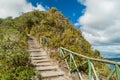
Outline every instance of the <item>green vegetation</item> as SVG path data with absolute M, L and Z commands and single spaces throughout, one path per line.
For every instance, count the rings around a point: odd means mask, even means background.
M 51 44 L 50 42 L 49 47 L 52 47 L 57 48 L 61 46 L 67 48 L 71 50 L 88 56 L 99 57 L 100 57 L 99 51 L 95 50 L 95 51 L 91 49 L 91 46 L 89 42 L 82 36 L 82 32 L 78 29 L 75 28 L 71 23 L 71 22 L 67 21 L 69 20 L 65 18 L 62 14 L 63 13 L 58 12 L 55 8 L 53 8 L 49 10 L 44 12 L 43 11 L 39 11 L 35 10 L 31 12 L 25 13 L 21 16 L 18 19 L 19 23 L 21 23 L 21 27 L 24 27 L 26 31 L 32 35 L 36 36 L 36 37 L 39 41 L 39 37 L 41 36 L 45 36 L 49 38 L 50 38 Z
M 100 52 L 97 50 L 92 50 L 91 44 L 82 36 L 82 31 L 81 33 L 80 29 L 76 29 L 67 18 L 66 18 L 55 8 L 51 8 L 50 10 L 46 11 L 41 11 L 35 10 L 31 12 L 25 13 L 19 17 L 15 19 L 17 23 L 18 21 L 19 23 L 17 25 L 19 24 L 19 29 L 24 28 L 25 32 L 30 34 L 36 37 L 39 43 L 40 36 L 44 36 L 48 38 L 49 38 L 49 45 L 48 43 L 49 48 L 56 49 L 57 49 L 61 46 L 71 50 L 78 53 L 91 57 L 98 58 L 103 58 L 100 56 Z M 94 64 L 99 73 L 100 74 L 104 75 L 106 74 L 107 76 L 108 72 L 108 67 L 101 63 L 94 62 Z M 85 59 L 81 58 L 78 58 L 76 62 L 77 62 L 79 66 L 82 63 L 84 63 Z M 59 57 L 59 54 L 56 53 L 58 53 L 57 51 L 54 55 L 54 57 L 58 57 L 56 59 L 60 58 Z M 81 70 L 85 70 L 87 68 L 83 67 L 82 67 L 83 69 Z M 103 74 L 103 70 L 106 73 L 104 74 Z
M 78 53 L 88 56 L 96 58 L 103 58 L 100 56 L 100 52 L 97 50 L 92 50 L 91 44 L 82 36 L 82 32 L 78 29 L 75 28 L 68 19 L 63 16 L 62 13 L 58 12 L 56 8 L 51 8 L 50 10 L 46 11 L 41 11 L 35 10 L 31 12 L 24 13 L 20 16 L 14 19 L 13 19 L 10 17 L 9 17 L 5 19 L 0 19 L 0 79 L 5 80 L 18 80 L 20 79 L 25 80 L 29 80 L 30 77 L 34 75 L 35 75 L 34 70 L 29 66 L 28 59 L 29 54 L 26 50 L 28 46 L 26 40 L 27 42 L 27 39 L 26 34 L 30 34 L 36 37 L 39 42 L 40 36 L 44 36 L 49 38 L 49 45 L 48 43 L 49 48 L 56 49 L 57 49 L 61 46 L 71 50 Z M 107 67 L 104 65 L 100 63 L 100 64 L 94 62 L 95 66 L 99 73 L 105 75 L 102 73 L 105 70 L 107 75 Z M 85 60 L 81 58 L 78 58 L 77 62 L 79 66 L 79 64 L 84 63 Z M 59 57 L 57 53 L 59 52 L 56 52 L 55 57 Z M 98 71 L 100 70 L 98 69 L 103 69 L 102 72 Z M 82 67 L 83 70 L 85 70 L 85 67 Z
M 1 20 L 0 27 L 0 80 L 30 80 L 30 79 L 34 74 L 35 76 L 35 73 L 32 67 L 28 66 L 31 64 L 28 63 L 29 59 L 28 61 L 29 53 L 27 51 L 27 38 L 25 32 L 21 32 L 21 34 L 19 30 L 18 31 L 14 23 L 14 20 L 10 17 L 9 17 L 5 19 L 0 19 Z

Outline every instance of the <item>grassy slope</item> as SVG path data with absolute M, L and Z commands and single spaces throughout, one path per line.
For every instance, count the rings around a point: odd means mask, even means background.
M 47 11 L 43 11 L 33 10 L 35 11 L 25 13 L 18 17 L 14 19 L 13 20 L 13 24 L 15 25 L 11 25 L 11 22 L 9 26 L 13 26 L 18 32 L 19 30 L 20 35 L 22 35 L 22 38 L 26 37 L 25 36 L 21 34 L 25 34 L 31 33 L 30 34 L 35 36 L 38 40 L 39 41 L 40 36 L 45 36 L 49 38 L 50 38 L 50 42 L 49 47 L 55 48 L 59 48 L 60 46 L 64 47 L 81 54 L 92 57 L 97 58 L 103 58 L 100 56 L 100 52 L 97 50 L 92 50 L 91 45 L 82 35 L 82 32 L 78 29 L 75 28 L 68 19 L 63 16 L 62 13 L 58 12 L 55 8 L 53 8 Z M 94 63 L 96 68 L 100 74 L 103 74 L 103 72 L 104 70 L 106 75 L 107 73 L 108 75 L 107 71 L 108 71 L 103 64 Z M 77 58 L 78 65 L 84 62 L 85 60 L 80 58 L 78 60 Z M 87 67 L 82 67 L 83 70 L 88 71 L 84 69 Z M 100 69 L 104 69 L 102 70 L 100 72 L 99 70 Z M 9 20 L 8 23 L 6 20 L 7 24 L 9 24 Z M 2 24 L 4 23 L 1 24 L 6 26 L 6 24 Z M 23 46 L 19 48 L 21 48 L 25 45 L 21 45 Z M 26 41 L 25 39 L 24 42 Z M 1 23 L 1 19 L 0 21 Z
M 40 36 L 45 36 L 49 38 L 50 38 L 49 45 L 49 47 L 55 48 L 59 48 L 61 46 L 69 49 L 75 52 L 88 56 L 96 58 L 103 58 L 100 56 L 100 52 L 97 50 L 92 50 L 91 44 L 82 36 L 82 31 L 81 33 L 80 29 L 76 29 L 71 23 L 68 19 L 63 16 L 62 13 L 58 12 L 55 8 L 53 8 L 47 11 L 39 11 L 35 10 L 31 12 L 25 13 L 19 17 L 17 18 L 16 19 L 17 25 L 19 24 L 20 27 L 18 28 L 24 28 L 25 32 L 30 33 L 30 34 L 35 36 L 38 40 L 39 41 Z M 108 74 L 108 70 L 106 66 L 100 63 L 99 64 L 94 62 L 94 64 L 96 68 L 100 74 L 103 74 L 103 70 L 106 75 Z M 77 60 L 78 64 L 78 65 L 84 62 L 86 60 L 81 58 Z M 86 67 L 82 67 L 84 71 L 85 68 Z M 99 70 L 102 69 L 101 71 Z
M 34 70 L 30 67 L 28 61 L 29 53 L 27 51 L 27 38 L 25 32 L 20 32 L 16 27 L 12 18 L 9 17 L 9 18 L 4 19 L 0 24 L 0 80 L 30 80 L 30 79 L 34 74 L 35 76 L 35 74 Z

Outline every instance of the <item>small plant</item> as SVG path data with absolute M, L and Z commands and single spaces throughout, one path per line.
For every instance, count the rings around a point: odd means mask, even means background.
M 27 43 L 26 45 L 27 38 L 25 34 L 23 33 L 25 32 L 21 33 L 16 29 L 12 27 L 7 28 L 2 26 L 0 26 L 0 28 L 3 28 L 1 29 L 0 30 L 0 80 L 30 80 L 30 78 L 36 74 L 33 68 L 29 66 L 28 60 L 29 54 L 27 51 Z

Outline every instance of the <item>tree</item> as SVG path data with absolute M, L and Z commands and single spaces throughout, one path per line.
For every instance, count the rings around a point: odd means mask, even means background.
M 96 56 L 100 56 L 100 52 L 99 51 L 95 49 L 94 53 L 95 53 Z
M 54 13 L 58 10 L 54 7 L 53 6 L 50 10 L 49 8 L 49 12 Z
M 0 18 L 0 24 L 4 21 L 2 20 L 4 19 Z

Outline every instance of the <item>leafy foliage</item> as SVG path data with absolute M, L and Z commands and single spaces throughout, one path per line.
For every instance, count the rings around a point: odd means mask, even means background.
M 62 13 L 58 12 L 56 8 L 51 8 L 50 10 L 46 11 L 41 11 L 35 10 L 31 12 L 25 13 L 19 17 L 15 19 L 16 25 L 20 27 L 17 28 L 19 28 L 23 27 L 27 34 L 28 33 L 29 33 L 35 36 L 38 40 L 39 41 L 40 36 L 45 36 L 49 38 L 50 38 L 50 42 L 52 42 L 48 45 L 51 47 L 57 48 L 61 46 L 67 48 L 71 50 L 88 56 L 99 57 L 100 57 L 99 52 L 100 51 L 94 50 L 96 51 L 92 50 L 91 44 L 82 36 L 82 31 L 81 33 L 80 29 L 76 29 L 71 23 L 68 19 L 63 16 Z M 22 24 L 21 26 L 17 23 L 21 23 Z
M 88 56 L 98 58 L 103 58 L 100 56 L 100 52 L 97 50 L 92 50 L 91 44 L 84 38 L 80 29 L 76 29 L 67 18 L 64 17 L 61 12 L 58 12 L 56 8 L 51 8 L 50 10 L 46 11 L 41 11 L 35 10 L 30 12 L 24 13 L 20 16 L 14 19 L 13 19 L 10 17 L 9 17 L 5 19 L 0 19 L 0 61 L 0 79 L 5 80 L 19 80 L 20 78 L 23 80 L 28 80 L 33 74 L 34 76 L 34 72 L 32 68 L 28 67 L 29 63 L 28 64 L 28 59 L 29 53 L 24 49 L 27 49 L 27 42 L 26 34 L 30 34 L 36 37 L 39 43 L 40 36 L 45 36 L 49 38 L 49 44 L 48 46 L 53 49 L 56 49 L 60 47 L 61 46 L 69 49 L 75 52 Z M 104 64 L 100 64 L 94 63 L 98 70 L 106 66 L 102 65 Z M 81 58 L 78 58 L 76 62 L 78 63 L 78 65 L 84 62 L 85 60 Z M 85 67 L 81 67 L 84 69 L 85 69 Z M 58 57 L 57 53 L 56 56 Z M 7 75 L 5 74 L 10 73 Z M 105 67 L 104 71 L 106 69 Z
M 27 51 L 27 43 L 26 45 L 27 38 L 25 34 L 25 32 L 20 33 L 20 31 L 15 28 L 14 21 L 14 20 L 10 18 L 5 18 L 7 19 L 4 19 L 0 25 L 0 80 L 30 80 L 30 79 L 34 74 L 35 76 L 35 73 L 32 67 L 30 67 L 28 62 L 29 60 L 28 61 L 29 53 Z

